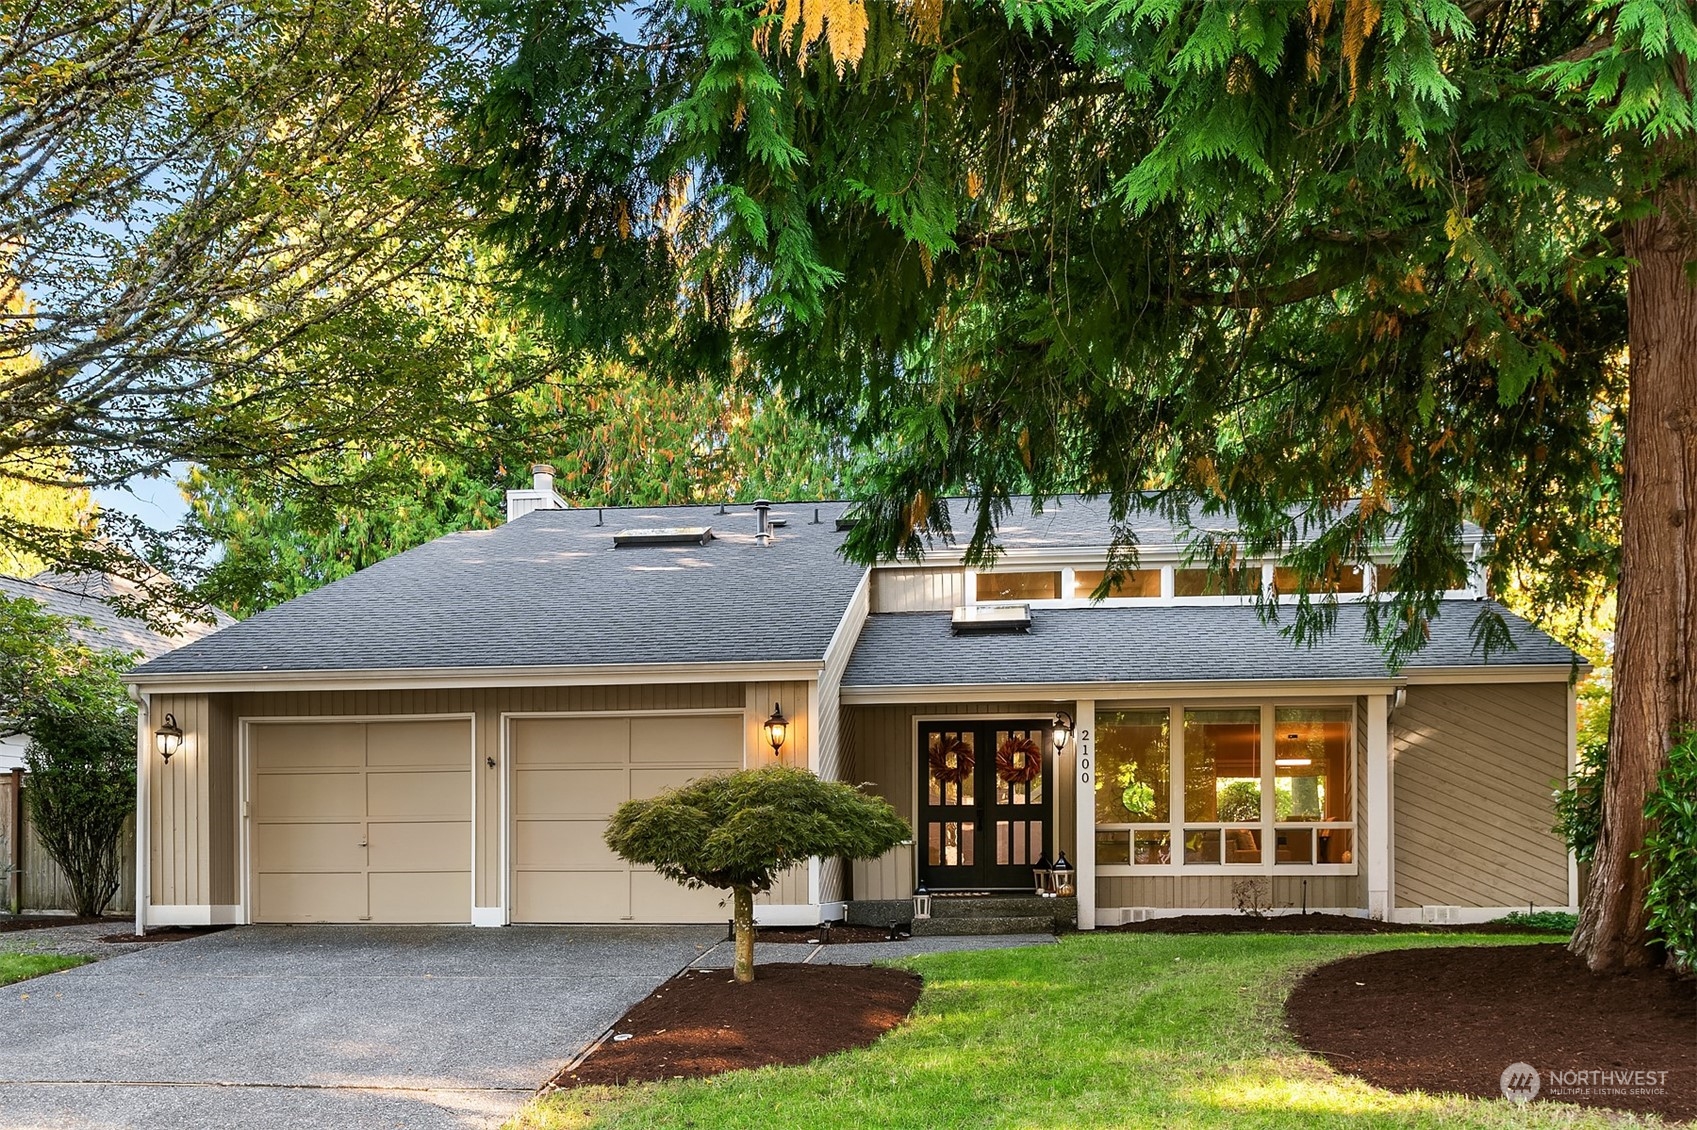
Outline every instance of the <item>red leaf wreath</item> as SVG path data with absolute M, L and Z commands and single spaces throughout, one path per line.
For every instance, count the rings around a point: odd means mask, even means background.
M 1003 781 L 1012 784 L 1023 784 L 1031 782 L 1041 775 L 1043 766 L 1042 750 L 1028 737 L 1009 737 L 1000 744 L 997 751 L 997 775 Z
M 933 737 L 928 753 L 929 767 L 932 777 L 941 783 L 957 784 L 970 778 L 975 764 L 973 749 L 960 738 L 949 739 L 941 737 Z M 954 755 L 955 764 L 951 766 L 948 762 L 950 753 Z

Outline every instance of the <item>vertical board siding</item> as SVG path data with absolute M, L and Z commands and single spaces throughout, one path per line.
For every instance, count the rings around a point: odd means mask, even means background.
M 870 611 L 874 613 L 894 613 L 951 610 L 965 603 L 965 572 L 959 568 L 879 568 L 872 572 L 870 583 Z
M 1150 875 L 1146 876 L 1106 876 L 1098 878 L 1096 884 L 1098 908 L 1141 907 L 1161 909 L 1234 909 L 1233 885 L 1246 879 L 1267 878 L 1263 875 L 1234 876 L 1230 875 Z M 1297 909 L 1303 905 L 1303 880 L 1307 880 L 1307 907 L 1312 908 L 1358 908 L 1364 905 L 1360 899 L 1357 877 L 1323 875 L 1307 876 L 1274 874 L 1270 897 L 1274 907 Z
M 1483 907 L 1569 904 L 1566 848 L 1551 829 L 1554 819 L 1550 790 L 1565 776 L 1567 760 L 1567 685 L 1559 683 L 1410 686 L 1405 705 L 1393 717 L 1394 769 L 1394 888 L 1398 907 L 1445 905 Z
M 163 724 L 166 713 L 173 714 L 184 735 L 180 748 L 168 763 L 149 750 L 147 754 L 147 782 L 152 833 L 149 838 L 149 903 L 161 906 L 210 904 L 212 900 L 210 820 L 209 804 L 212 791 L 211 749 L 215 743 L 209 696 L 201 694 L 154 694 L 150 700 L 149 733 Z
M 966 718 L 985 715 L 1023 715 L 1035 718 L 1048 717 L 1058 708 L 1073 711 L 1071 701 L 958 703 L 900 704 L 843 707 L 845 718 L 846 769 L 852 780 L 868 784 L 872 791 L 889 801 L 912 829 L 918 817 L 915 785 L 917 754 L 914 743 L 914 717 L 923 716 Z M 853 869 L 853 899 L 891 899 L 911 897 L 915 873 L 914 848 L 909 844 L 875 860 L 856 863 Z M 1075 855 L 1076 806 L 1070 744 L 1054 768 L 1055 848 Z

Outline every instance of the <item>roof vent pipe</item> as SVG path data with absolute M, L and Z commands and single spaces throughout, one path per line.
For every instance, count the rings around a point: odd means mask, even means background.
M 757 499 L 754 504 L 754 508 L 757 519 L 757 543 L 764 546 L 771 544 L 772 536 L 770 522 L 771 501 L 764 499 Z
M 533 489 L 538 492 L 548 493 L 554 490 L 555 469 L 551 465 L 537 463 L 531 466 L 531 471 L 533 478 Z

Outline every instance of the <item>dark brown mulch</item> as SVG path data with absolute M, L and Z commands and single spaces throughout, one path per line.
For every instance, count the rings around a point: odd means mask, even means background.
M 68 915 L 0 915 L 0 933 L 37 929 L 103 923 L 120 924 L 123 919 L 96 917 L 80 917 Z
M 556 1075 L 549 1086 L 562 1089 L 601 1084 L 621 1084 L 682 1077 L 700 1077 L 759 1066 L 800 1064 L 842 1050 L 869 1045 L 905 1019 L 920 996 L 921 978 L 903 970 L 857 966 L 759 965 L 752 985 L 737 985 L 728 970 L 688 970 L 670 980 L 624 1015 L 613 1028 L 614 1034 L 630 1034 L 630 1040 L 607 1039 L 581 1063 Z
M 1598 975 L 1560 945 L 1533 945 L 1392 950 L 1336 961 L 1313 970 L 1297 984 L 1286 1005 L 1286 1023 L 1303 1047 L 1326 1058 L 1334 1068 L 1388 1089 L 1502 1098 L 1501 1074 L 1512 1062 L 1531 1064 L 1542 1076 L 1539 1098 L 1656 1114 L 1676 1120 L 1697 1118 L 1697 984 L 1664 970 Z M 1667 1072 L 1659 1094 L 1596 1093 L 1599 1089 L 1629 1091 L 1633 1085 L 1591 1081 L 1588 1095 L 1583 1084 L 1552 1079 L 1551 1071 Z
M 1142 922 L 1096 927 L 1097 932 L 1176 934 L 1230 934 L 1253 933 L 1287 934 L 1300 933 L 1361 934 L 1450 933 L 1520 935 L 1548 934 L 1554 937 L 1567 936 L 1567 931 L 1547 930 L 1504 924 L 1439 925 L 1418 923 L 1397 923 L 1347 915 L 1312 913 L 1258 917 L 1242 914 L 1192 915 L 1150 919 Z
M 805 944 L 815 943 L 827 945 L 889 942 L 889 930 L 870 927 L 840 925 L 823 932 L 819 927 L 762 927 L 757 929 L 756 938 L 758 943 L 782 943 Z
M 103 936 L 98 940 L 109 943 L 153 943 L 177 941 L 219 932 L 232 928 L 226 925 L 187 927 L 182 926 L 156 927 L 143 936 L 132 933 L 121 933 Z

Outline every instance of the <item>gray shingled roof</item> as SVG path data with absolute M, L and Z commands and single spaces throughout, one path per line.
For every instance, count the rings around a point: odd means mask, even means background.
M 135 675 L 526 667 L 821 660 L 865 570 L 841 560 L 834 520 L 847 507 L 839 503 L 775 505 L 772 518 L 788 520 L 769 548 L 755 545 L 756 520 L 749 506 L 735 506 L 722 516 L 716 507 L 611 508 L 598 510 L 539 510 L 498 528 L 447 535 L 265 612 L 138 668 Z M 613 547 L 613 533 L 629 527 L 711 526 L 716 538 L 708 545 Z
M 85 619 L 88 623 L 71 623 L 71 635 L 88 646 L 128 652 L 140 652 L 144 660 L 158 657 L 235 622 L 220 612 L 212 624 L 183 619 L 174 633 L 162 632 L 137 619 L 119 614 L 108 600 L 138 594 L 136 585 L 98 573 L 43 573 L 28 579 L 0 577 L 0 595 L 33 600 L 54 615 Z
M 1223 680 L 1322 680 L 1384 678 L 1390 675 L 1381 651 L 1364 637 L 1364 608 L 1340 604 L 1335 632 L 1314 648 L 1296 645 L 1280 635 L 1278 625 L 1263 624 L 1254 605 L 1174 606 L 1149 607 L 1033 608 L 1030 632 L 952 636 L 948 612 L 871 615 L 858 641 L 844 677 L 844 687 L 1181 682 Z M 1410 661 L 1408 668 L 1474 666 L 1486 662 L 1471 644 L 1470 627 L 1483 605 L 1473 601 L 1450 601 L 1433 623 L 1430 644 Z M 1507 618 L 1517 650 L 1491 657 L 1494 664 L 1571 667 L 1575 654 L 1523 620 L 1494 605 Z

